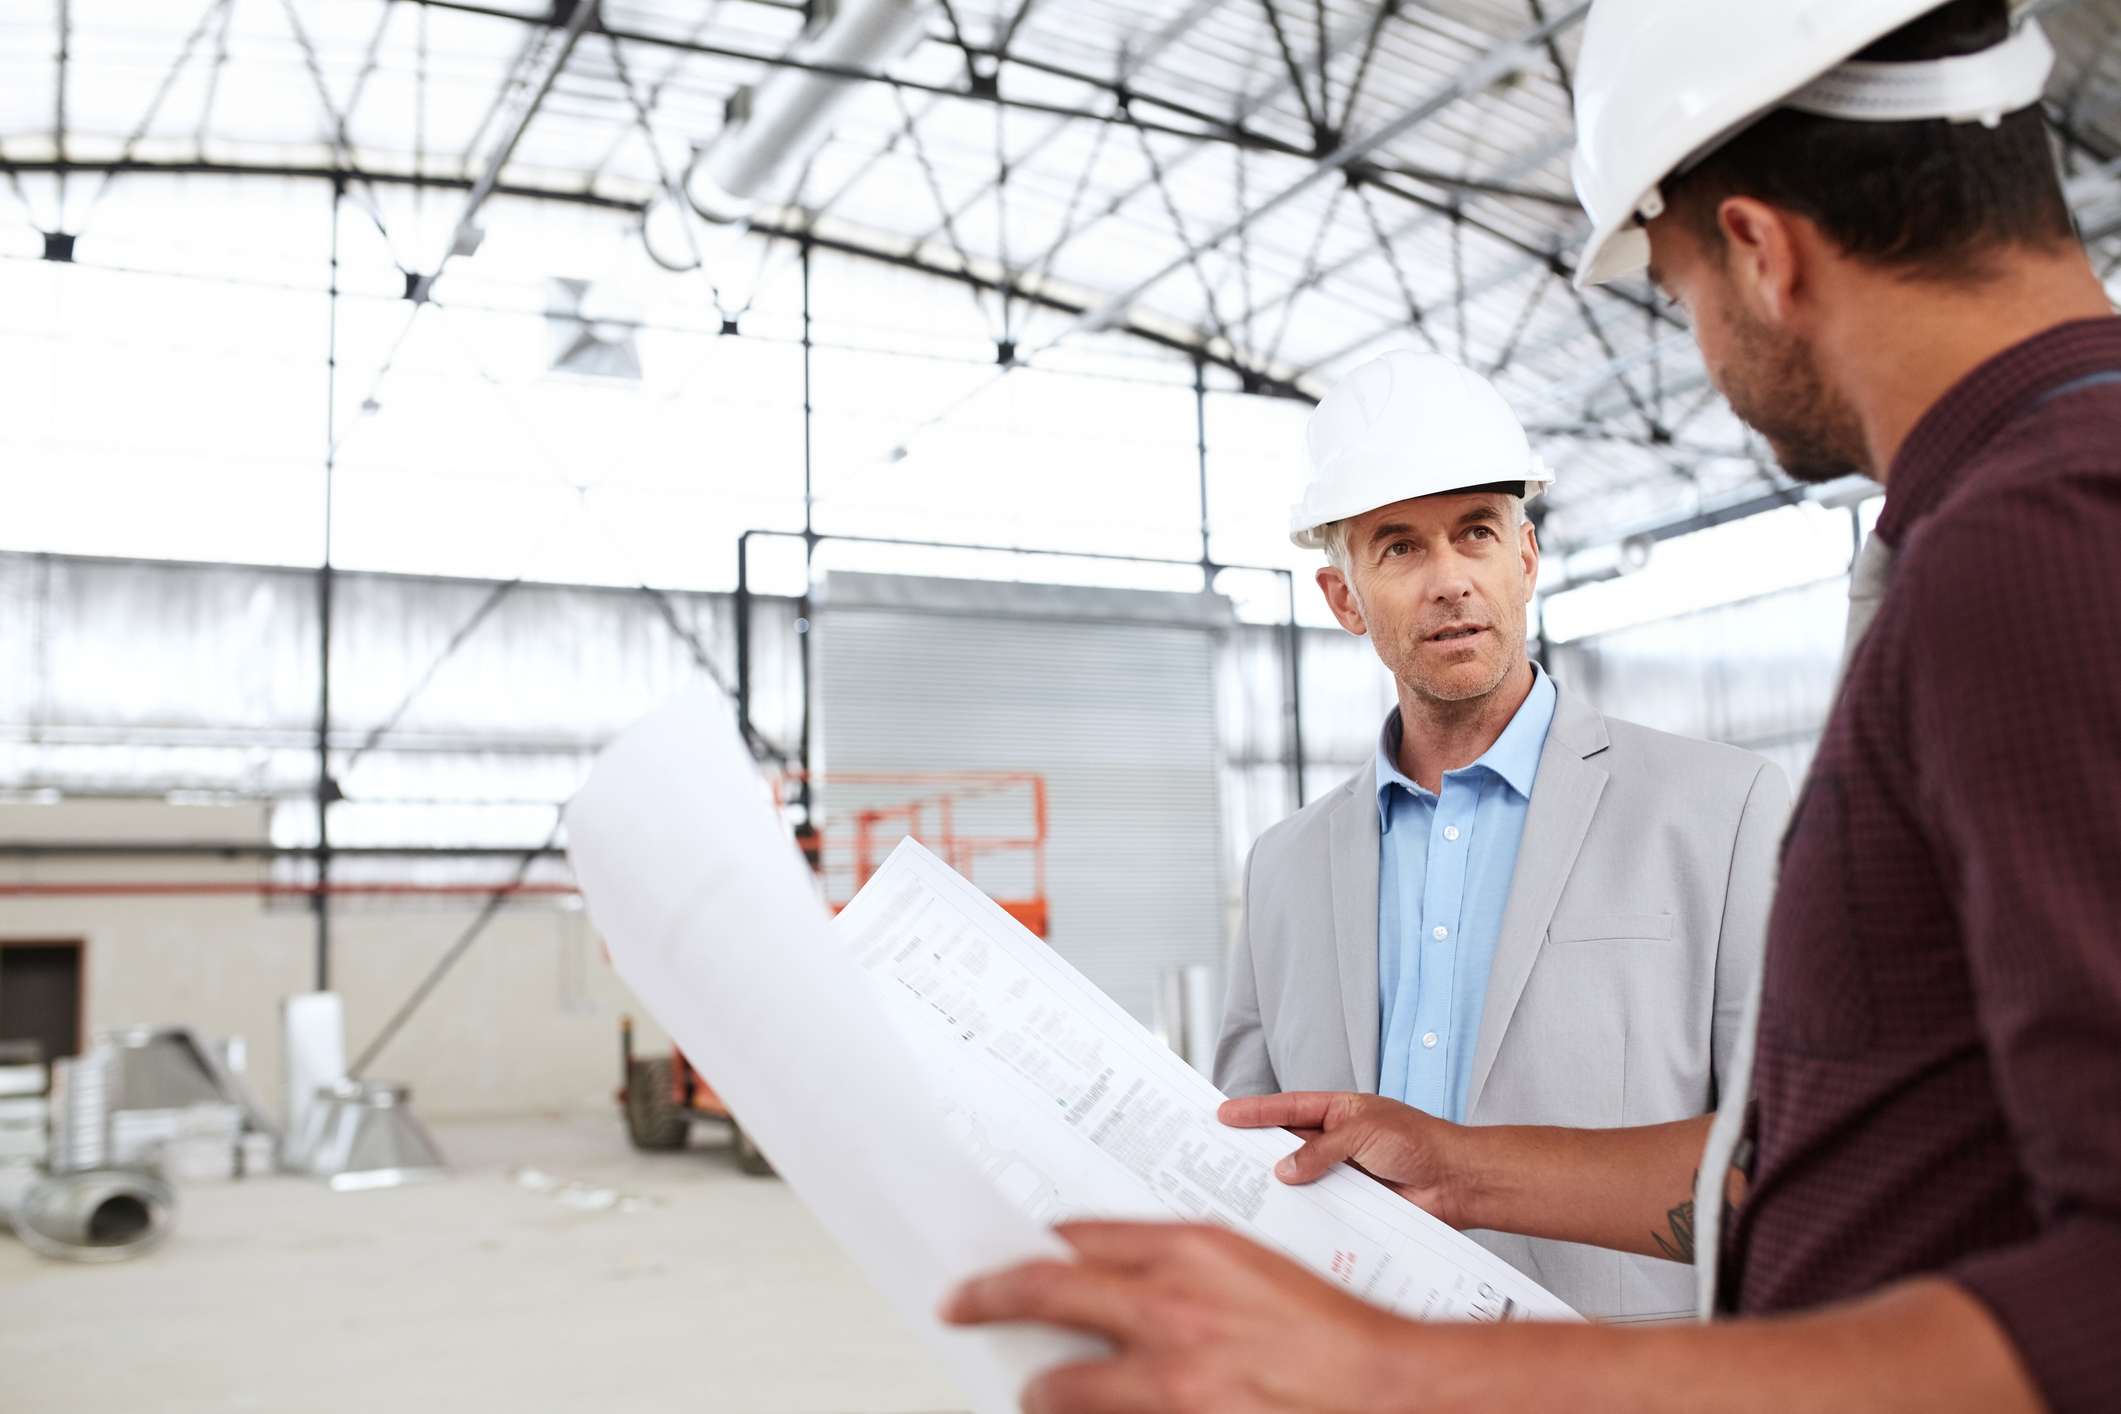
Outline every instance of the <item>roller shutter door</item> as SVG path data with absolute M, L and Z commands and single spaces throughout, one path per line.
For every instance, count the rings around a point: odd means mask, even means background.
M 1215 668 L 1218 636 L 1229 620 L 1228 602 L 1213 596 L 833 574 L 816 597 L 814 761 L 826 772 L 983 770 L 1036 771 L 1048 781 L 1050 943 L 1139 1019 L 1150 1020 L 1155 979 L 1164 967 L 1223 963 L 1223 895 Z

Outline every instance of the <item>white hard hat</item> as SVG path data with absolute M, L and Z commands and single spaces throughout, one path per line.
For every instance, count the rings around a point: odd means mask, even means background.
M 1392 351 L 1355 369 L 1323 399 L 1310 417 L 1305 434 L 1310 474 L 1301 500 L 1291 507 L 1290 535 L 1296 545 L 1312 549 L 1323 547 L 1322 526 L 1410 498 L 1507 484 L 1529 496 L 1549 486 L 1553 477 L 1531 450 L 1519 420 L 1490 381 L 1439 354 Z
M 1575 276 L 1580 288 L 1643 269 L 1649 258 L 1649 240 L 1636 218 L 1652 219 L 1663 210 L 1659 185 L 1772 109 L 1786 105 L 1833 118 L 1876 121 L 1946 118 L 1995 125 L 2002 115 L 2038 103 L 2055 56 L 2036 23 L 2025 22 L 2007 41 L 1976 54 L 1905 63 L 1846 62 L 1852 54 L 1940 5 L 1938 0 L 1594 0 L 1586 24 L 1574 85 L 1577 144 L 1573 161 L 1574 185 L 1594 227 Z

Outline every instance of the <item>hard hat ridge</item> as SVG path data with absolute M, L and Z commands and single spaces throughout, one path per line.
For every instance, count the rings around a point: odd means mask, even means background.
M 1577 265 L 1576 284 L 1581 288 L 1632 273 L 1649 263 L 1649 241 L 1641 224 L 1661 211 L 1660 182 L 1695 165 L 1765 115 L 1784 106 L 1847 121 L 1893 122 L 1937 118 L 1995 126 L 2003 115 L 2037 104 L 2054 56 L 2036 22 L 2023 18 L 2009 38 L 1977 53 L 1891 63 L 1856 62 L 1851 56 L 1940 7 L 1940 0 L 1694 0 L 1593 0 L 1579 54 L 1574 97 L 1578 142 L 1571 166 L 1575 187 L 1594 227 Z
M 2029 20 L 2002 42 L 1979 52 L 1921 61 L 1875 62 L 1852 60 L 1841 63 L 1783 101 L 1785 106 L 1827 117 L 1853 121 L 1889 122 L 1941 117 L 1956 123 L 1976 121 L 1995 129 L 2004 115 L 2039 103 L 2057 56 L 2038 23 Z
M 1324 526 L 1402 500 L 1457 491 L 1493 490 L 1504 484 L 1526 495 L 1537 494 L 1553 479 L 1531 449 L 1516 415 L 1488 380 L 1441 355 L 1404 350 L 1388 353 L 1355 369 L 1320 402 L 1305 431 L 1310 473 L 1302 498 L 1291 509 L 1291 541 L 1306 548 L 1322 547 Z

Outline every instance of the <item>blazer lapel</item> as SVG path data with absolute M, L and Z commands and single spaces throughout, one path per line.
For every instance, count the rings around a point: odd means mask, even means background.
M 1476 1047 L 1466 1109 L 1467 1120 L 1472 1123 L 1485 1084 L 1598 804 L 1608 773 L 1585 760 L 1610 745 L 1601 715 L 1557 683 L 1555 714 L 1541 758 L 1491 968 Z M 1375 962 L 1373 956 L 1371 978 L 1375 995 Z
M 1362 1093 L 1376 1093 L 1378 1069 L 1379 988 L 1378 973 L 1378 896 L 1380 831 L 1372 771 L 1362 771 L 1343 788 L 1348 795 L 1331 810 L 1329 833 L 1333 923 L 1342 1003 L 1355 1089 Z

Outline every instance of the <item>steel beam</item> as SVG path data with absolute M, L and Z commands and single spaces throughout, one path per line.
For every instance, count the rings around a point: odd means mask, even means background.
M 1244 124 L 1296 88 L 1294 80 L 1286 75 L 1238 104 L 1230 121 L 1231 132 L 1245 133 Z M 1306 74 L 1314 72 L 1323 74 L 1332 61 L 1367 35 L 1371 22 L 1367 19 L 1346 26 L 1328 37 L 1327 45 L 1301 71 Z M 1101 211 L 1078 228 L 1066 234 L 1071 241 L 1117 213 L 1155 185 L 1153 176 L 1106 200 Z M 1213 134 L 1202 134 L 1195 140 L 1201 145 L 1163 165 L 1165 177 L 1212 141 L 1228 141 Z M 1303 155 L 1286 143 L 1237 143 L 1245 149 L 1274 151 L 1287 155 Z M 950 219 L 961 217 L 995 189 L 991 182 L 959 206 Z M 1126 87 L 1130 72 L 1115 86 L 1114 95 L 1131 100 L 1144 98 Z M 1105 119 L 1119 121 L 1151 131 L 1169 132 L 1142 124 L 1131 116 Z M 1057 125 L 1032 151 L 1065 130 L 1065 123 Z M 927 231 L 918 242 L 923 245 L 935 238 L 941 227 Z M 1057 246 L 1041 258 L 1048 264 L 1058 252 Z M 1185 32 L 1167 30 L 1173 43 Z M 1218 6 L 1195 6 L 1204 15 Z M 1150 61 L 1145 59 L 1132 72 L 1138 72 Z
M 460 190 L 472 187 L 471 179 L 372 171 L 367 169 L 271 164 L 256 165 L 202 162 L 16 162 L 0 159 L 0 173 L 100 172 L 183 173 L 266 176 Z M 1080 315 L 1089 305 L 1009 280 L 1002 280 L 930 261 L 914 251 L 893 250 L 846 236 L 821 235 L 798 224 L 754 217 L 747 226 L 762 235 L 800 241 L 806 234 L 816 248 L 869 260 L 996 293 L 1058 313 Z M 1110 326 L 1116 331 L 1191 357 L 1197 355 L 1240 378 L 1247 391 L 1315 403 L 1317 397 L 1294 378 L 1251 365 L 1231 352 L 1217 352 L 1204 340 L 1194 340 L 1130 321 Z M 588 206 L 638 215 L 649 203 L 579 191 L 497 183 L 489 194 Z
M 496 189 L 503 169 L 564 68 L 582 34 L 598 16 L 601 0 L 575 0 L 574 10 L 556 42 L 528 97 L 490 158 L 482 175 L 473 185 L 446 250 L 441 255 L 434 270 L 421 276 L 409 294 L 416 304 L 428 300 L 434 283 L 451 257 L 476 249 L 481 234 L 475 220 L 479 210 Z
M 1122 49 L 1121 60 L 1115 71 L 1115 82 L 1124 86 L 1211 15 L 1231 0 L 1194 0 L 1181 13 L 1137 49 Z
M 1555 257 L 1519 254 L 1455 292 L 1450 299 L 1423 311 L 1424 316 L 1454 314 L 1461 305 L 1493 289 L 1504 287 L 1531 271 L 1550 266 Z M 1380 253 L 1373 244 L 1327 268 L 1307 284 L 1290 289 L 1260 308 L 1263 313 L 1300 297 L 1306 290 L 1322 286 L 1328 279 L 1362 261 L 1375 257 Z M 1306 364 L 1298 376 L 1308 376 L 1400 331 L 1401 325 L 1394 324 L 1360 337 Z M 1444 218 L 1438 213 L 1426 211 L 1388 237 L 1395 243 Z
M 1560 559 L 1595 546 L 1639 537 L 1655 541 L 1663 541 L 1807 502 L 1830 506 L 1848 506 L 1885 492 L 1883 487 L 1857 474 L 1819 485 L 1778 485 L 1763 477 L 1769 490 L 1745 492 L 1683 516 L 1615 528 L 1580 543 L 1550 547 L 1548 554 Z
M 1194 0 L 1187 8 L 1137 50 L 1123 50 L 1112 81 L 1115 94 L 1128 91 L 1133 79 L 1210 15 L 1231 0 Z M 1062 117 L 1012 161 L 1011 166 L 1018 165 L 1048 146 L 1077 119 Z M 962 218 L 980 202 L 990 197 L 1001 183 L 997 180 L 985 183 L 948 215 L 946 224 Z M 942 225 L 930 229 L 917 241 L 916 246 L 924 245 L 943 232 Z M 1242 109 L 1235 121 L 1239 127 L 1250 113 Z M 1199 139 L 1204 142 L 1218 140 L 1210 135 Z
M 1248 210 L 1126 290 L 1111 297 L 1076 321 L 1058 339 L 1108 326 L 1143 295 L 1259 221 L 1381 147 L 1391 143 L 1461 99 L 1484 90 L 1505 74 L 1523 66 L 1527 51 L 1580 20 L 1589 9 L 1589 0 L 1580 2 L 1490 50 L 1453 80 L 1368 133 L 1319 159 L 1308 173 Z
M 993 86 L 978 88 L 924 82 L 861 69 L 805 61 L 788 56 L 602 25 L 602 32 L 625 43 L 762 65 L 771 68 L 790 68 L 889 85 L 893 88 L 1084 121 L 1137 127 L 1186 139 L 1289 153 L 1299 151 L 1291 144 L 1245 130 L 1177 100 L 1124 89 L 1110 79 L 1015 55 L 1002 56 L 989 49 L 943 41 L 976 57 L 993 59 L 1164 111 L 1200 125 L 1198 129 L 1186 129 L 1114 112 L 1097 112 L 1061 104 L 1009 97 Z M 535 27 L 551 28 L 550 19 L 461 0 L 417 0 L 432 7 L 513 21 Z
M 0 157 L 0 173 L 19 174 L 72 173 L 263 176 L 446 190 L 469 191 L 476 185 L 473 178 L 375 170 L 354 165 L 256 164 L 205 161 L 159 161 L 128 159 L 89 161 L 20 161 Z M 489 194 L 587 206 L 639 214 L 648 203 L 576 189 L 555 189 L 496 182 Z
M 1565 131 L 1549 138 L 1490 171 L 1478 181 L 1493 183 L 1507 182 L 1541 166 L 1573 146 L 1573 131 Z M 1323 268 L 1306 284 L 1300 284 L 1255 307 L 1253 316 L 1270 313 L 1353 266 L 1380 254 L 1374 242 Z M 1298 376 L 1303 376 L 1395 333 L 1400 326 L 1394 325 L 1365 336 L 1306 366 Z M 1424 210 L 1388 234 L 1388 241 L 1396 244 L 1445 219 L 1440 213 Z M 1522 257 L 1528 266 L 1531 258 Z
M 1632 369 L 1666 356 L 1681 357 L 1697 353 L 1692 331 L 1680 330 L 1642 343 L 1575 376 L 1544 386 L 1535 397 L 1516 406 L 1521 417 L 1552 404 L 1569 401 L 1593 391 Z M 1533 358 L 1571 340 L 1584 332 L 1580 318 L 1569 323 L 1577 327 L 1560 331 L 1541 345 L 1526 349 L 1520 358 Z
M 1060 313 L 1082 316 L 1088 305 L 1020 284 L 1013 278 L 999 279 L 926 259 L 916 251 L 895 252 L 849 239 L 819 234 L 802 225 L 769 223 L 755 218 L 748 224 L 753 231 L 793 240 L 807 239 L 814 247 L 871 260 L 922 273 Z M 1238 375 L 1245 391 L 1313 403 L 1318 398 L 1295 381 L 1248 364 L 1233 351 L 1216 352 L 1208 339 L 1191 340 L 1129 320 L 1107 325 L 1108 329 L 1193 357 Z

